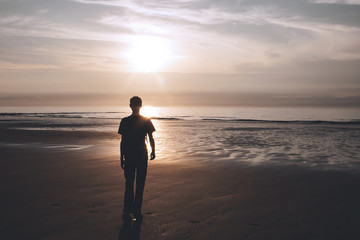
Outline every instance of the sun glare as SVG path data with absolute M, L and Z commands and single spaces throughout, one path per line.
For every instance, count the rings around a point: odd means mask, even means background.
M 150 106 L 146 106 L 142 107 L 140 111 L 141 111 L 141 115 L 142 115 L 149 118 L 153 117 L 157 117 L 159 113 L 159 108 Z
M 148 36 L 138 36 L 131 42 L 131 46 L 128 51 L 124 53 L 125 57 L 129 63 L 132 70 L 136 72 L 157 72 L 163 69 L 170 61 L 172 56 L 170 43 L 166 40 L 161 38 Z

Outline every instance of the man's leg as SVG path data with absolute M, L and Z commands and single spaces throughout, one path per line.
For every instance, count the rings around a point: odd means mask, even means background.
M 126 165 L 124 170 L 125 180 L 125 186 L 124 203 L 124 207 L 123 211 L 124 213 L 128 213 L 132 212 L 134 197 L 134 188 L 135 172 L 135 168 L 133 167 L 126 167 Z
M 133 209 L 135 214 L 141 215 L 141 209 L 143 197 L 143 194 L 145 183 L 147 172 L 147 166 L 143 166 L 145 167 L 138 167 L 136 170 L 136 189 L 134 205 L 134 209 Z

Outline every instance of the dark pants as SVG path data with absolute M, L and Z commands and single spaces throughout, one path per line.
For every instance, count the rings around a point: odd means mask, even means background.
M 126 166 L 125 167 L 124 171 L 125 179 L 125 184 L 124 207 L 124 212 L 142 213 L 141 212 L 141 208 L 142 204 L 143 194 L 145 183 L 147 171 L 147 166 L 138 167 Z M 136 177 L 136 189 L 134 194 L 134 183 Z

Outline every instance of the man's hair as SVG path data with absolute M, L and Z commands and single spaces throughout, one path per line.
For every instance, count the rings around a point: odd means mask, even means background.
M 140 106 L 141 108 L 142 104 L 142 99 L 140 97 L 136 96 L 135 96 L 131 98 L 130 101 L 130 106 Z

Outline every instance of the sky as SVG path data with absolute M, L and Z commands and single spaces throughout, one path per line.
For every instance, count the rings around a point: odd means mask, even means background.
M 360 107 L 360 0 L 188 0 L 148 0 L 0 0 L 0 106 L 77 105 L 120 105 L 134 95 L 139 95 L 149 104 L 156 106 L 181 105 L 256 106 Z

